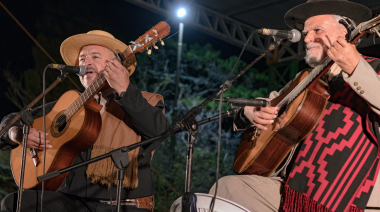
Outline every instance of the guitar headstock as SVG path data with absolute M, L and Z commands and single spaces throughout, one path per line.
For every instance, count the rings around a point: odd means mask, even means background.
M 127 64 L 131 57 L 131 56 L 138 52 L 142 52 L 147 51 L 148 55 L 149 53 L 150 55 L 152 48 L 157 49 L 159 48 L 156 45 L 157 42 L 161 42 L 161 45 L 165 45 L 162 39 L 167 36 L 170 32 L 170 27 L 167 22 L 161 21 L 144 34 L 134 41 L 131 41 L 130 44 L 127 49 L 123 52 L 118 52 L 120 58 L 123 64 Z
M 155 45 L 159 40 L 163 46 L 164 44 L 162 40 L 162 39 L 170 33 L 170 27 L 166 22 L 162 21 L 161 21 L 153 27 L 143 35 L 138 38 L 137 40 L 133 41 L 130 42 L 133 53 L 147 51 L 152 47 L 156 49 L 158 49 L 159 48 Z
M 368 31 L 368 33 L 376 33 L 380 36 L 379 32 L 378 32 L 380 29 L 380 15 L 377 16 L 367 21 L 362 23 L 358 26 L 359 28 L 359 33 L 363 32 Z

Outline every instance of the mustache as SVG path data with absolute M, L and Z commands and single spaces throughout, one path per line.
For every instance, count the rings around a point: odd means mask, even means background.
M 317 47 L 318 48 L 322 48 L 322 45 L 318 43 L 308 43 L 304 45 L 306 46 L 305 47 L 307 51 L 308 49 Z
M 86 71 L 89 71 L 98 73 L 98 71 L 95 67 L 89 66 L 87 68 L 86 66 Z

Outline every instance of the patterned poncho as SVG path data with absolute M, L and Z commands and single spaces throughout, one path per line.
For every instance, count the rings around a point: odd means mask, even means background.
M 283 208 L 285 212 L 317 211 L 317 212 L 340 211 L 363 211 L 365 208 L 376 180 L 379 169 L 379 160 L 378 149 L 379 145 L 376 136 L 374 122 L 378 117 L 369 107 L 367 102 L 358 95 L 343 79 L 342 74 L 338 74 L 329 82 L 331 94 L 329 101 L 322 117 L 315 129 L 308 136 L 301 145 L 300 150 L 285 185 L 285 197 Z M 379 69 L 380 60 L 368 57 L 364 57 L 369 64 L 380 74 Z

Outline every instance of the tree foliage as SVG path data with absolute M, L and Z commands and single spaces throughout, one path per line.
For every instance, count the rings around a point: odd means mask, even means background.
M 133 83 L 141 89 L 159 93 L 164 96 L 166 115 L 172 124 L 193 107 L 200 104 L 221 86 L 238 57 L 221 58 L 219 51 L 214 50 L 210 44 L 203 46 L 196 44 L 183 46 L 183 58 L 181 62 L 179 93 L 177 104 L 175 104 L 175 89 L 177 46 L 175 40 L 168 40 L 165 45 L 151 56 L 143 55 L 138 55 L 138 67 L 131 78 Z M 185 181 L 188 132 L 183 132 L 173 136 L 162 143 L 155 152 L 152 165 L 155 170 L 154 175 L 156 195 L 156 211 L 167 211 L 171 204 L 184 192 Z M 192 192 L 207 193 L 216 180 L 216 170 L 218 135 L 218 122 L 216 121 L 201 126 L 195 136 L 191 189 Z M 266 86 L 268 78 L 264 74 L 260 74 L 258 70 L 252 68 L 225 92 L 223 96 L 251 98 L 267 95 L 268 91 L 265 87 L 258 88 L 254 85 Z M 220 168 L 219 176 L 231 175 L 234 156 L 240 140 L 240 133 L 232 131 L 232 118 L 223 120 L 222 129 Z M 196 118 L 197 121 L 216 115 L 218 111 L 218 102 L 210 102 Z M 239 61 L 235 73 L 245 67 L 246 63 Z M 223 111 L 229 109 L 229 105 L 223 105 Z

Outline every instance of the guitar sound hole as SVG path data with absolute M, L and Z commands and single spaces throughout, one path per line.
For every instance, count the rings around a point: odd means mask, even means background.
M 58 113 L 52 122 L 50 130 L 53 137 L 58 137 L 65 133 L 69 126 L 70 122 L 71 121 L 66 119 L 65 111 L 60 111 L 62 112 Z
M 63 115 L 59 117 L 59 121 L 60 120 L 57 124 L 56 122 L 56 129 L 57 127 L 59 132 L 63 131 L 66 125 L 66 117 L 67 116 Z

